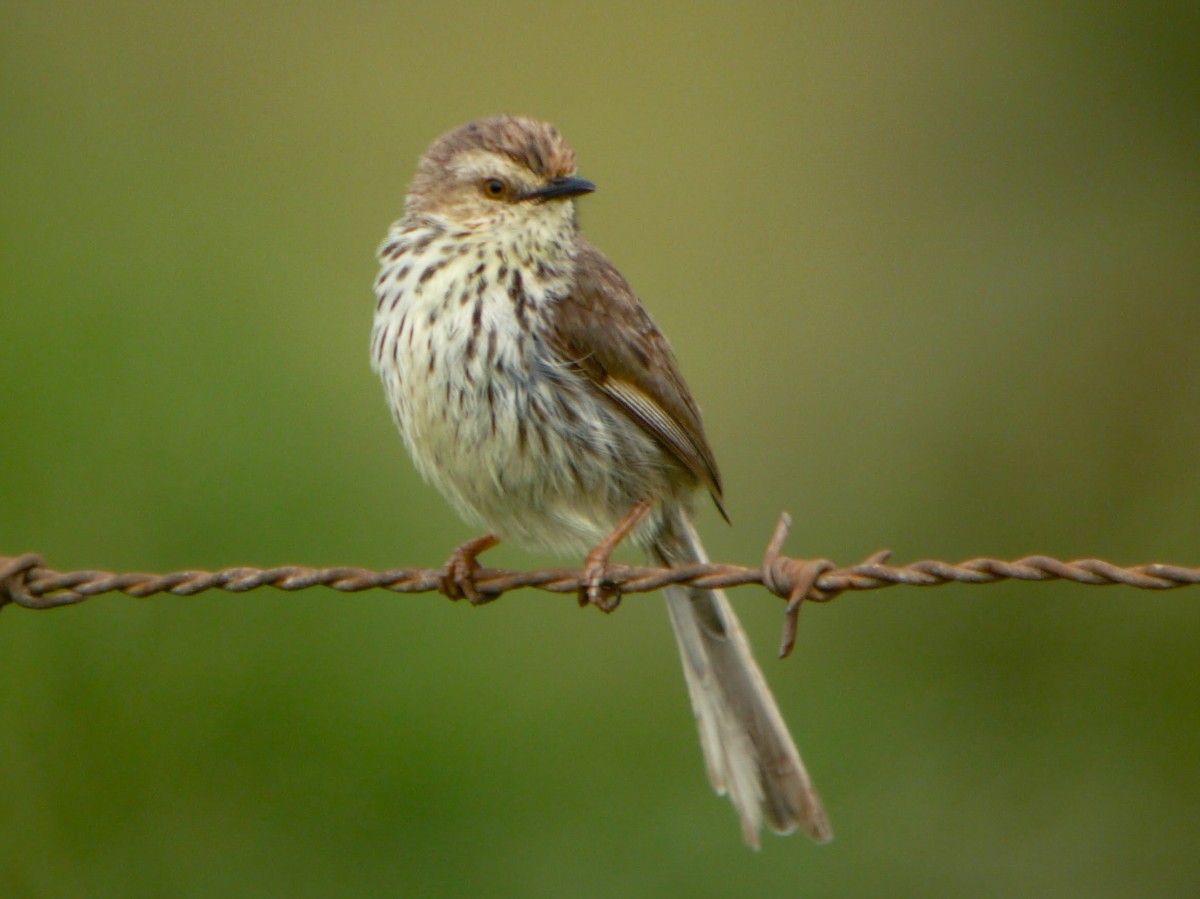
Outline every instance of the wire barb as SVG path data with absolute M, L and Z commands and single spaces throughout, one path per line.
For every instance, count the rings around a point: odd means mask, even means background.
M 757 583 L 786 602 L 780 657 L 788 656 L 795 642 L 799 611 L 805 602 L 829 602 L 845 591 L 873 590 L 898 585 L 932 587 L 949 583 L 986 584 L 1009 580 L 1039 581 L 1064 580 L 1091 586 L 1123 585 L 1139 589 L 1165 590 L 1200 584 L 1200 569 L 1160 563 L 1124 567 L 1099 559 L 1064 561 L 1038 554 L 1011 561 L 977 557 L 957 564 L 934 560 L 917 561 L 906 566 L 889 566 L 890 550 L 879 550 L 859 564 L 840 569 L 828 559 L 796 559 L 781 553 L 792 523 L 786 512 L 779 519 L 759 569 L 715 562 L 668 568 L 607 563 L 604 580 L 624 595 L 652 591 L 674 584 L 723 589 Z M 349 593 L 379 588 L 399 593 L 444 592 L 450 569 L 404 568 L 379 571 L 353 567 L 316 568 L 292 565 L 269 568 L 233 567 L 216 571 L 188 570 L 165 574 L 123 573 L 92 570 L 61 572 L 46 567 L 41 555 L 29 553 L 0 559 L 0 609 L 10 603 L 35 611 L 75 604 L 105 593 L 118 592 L 141 599 L 161 593 L 188 596 L 215 589 L 239 594 L 267 586 L 290 592 L 318 586 Z M 587 569 L 561 568 L 521 571 L 478 567 L 471 578 L 476 589 L 491 600 L 512 589 L 527 588 L 575 595 L 590 582 Z

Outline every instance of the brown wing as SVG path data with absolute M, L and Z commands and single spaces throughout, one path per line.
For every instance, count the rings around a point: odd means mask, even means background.
M 583 240 L 577 255 L 576 285 L 572 293 L 555 303 L 554 320 L 558 353 L 670 451 L 682 465 L 709 489 L 722 515 L 729 520 L 723 504 L 719 471 L 704 433 L 700 412 L 682 377 L 670 346 L 621 274 L 595 247 Z

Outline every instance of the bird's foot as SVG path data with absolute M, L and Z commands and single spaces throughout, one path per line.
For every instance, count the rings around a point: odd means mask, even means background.
M 612 578 L 610 567 L 611 555 L 620 543 L 643 519 L 650 510 L 651 504 L 645 501 L 639 501 L 605 538 L 590 551 L 585 559 L 578 600 L 580 606 L 594 605 L 608 614 L 618 608 L 621 598 L 621 588 Z
M 496 600 L 500 595 L 480 591 L 475 582 L 475 576 L 480 568 L 476 557 L 481 553 L 497 545 L 500 541 L 495 535 L 488 534 L 469 541 L 456 548 L 444 567 L 444 572 L 439 582 L 439 589 L 444 595 L 453 600 L 465 599 L 473 605 L 480 605 Z

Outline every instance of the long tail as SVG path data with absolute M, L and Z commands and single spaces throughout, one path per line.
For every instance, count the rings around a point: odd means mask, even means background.
M 819 843 L 830 840 L 833 834 L 822 806 L 768 686 L 751 653 L 745 633 L 722 591 L 676 586 L 665 589 L 670 616 L 681 653 L 686 682 L 696 718 L 709 778 L 718 795 L 728 793 L 739 815 L 746 844 L 758 850 L 763 817 L 775 832 L 788 833 L 799 827 Z M 668 522 L 650 551 L 666 566 L 708 561 L 688 513 L 680 508 Z

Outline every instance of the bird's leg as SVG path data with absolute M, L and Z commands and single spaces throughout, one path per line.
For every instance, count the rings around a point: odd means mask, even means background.
M 636 503 L 607 536 L 600 541 L 587 555 L 583 568 L 583 581 L 579 589 L 578 601 L 581 608 L 592 603 L 603 611 L 611 613 L 620 604 L 621 594 L 619 587 L 607 579 L 608 567 L 612 553 L 624 538 L 641 522 L 651 509 L 651 504 L 644 500 Z
M 479 567 L 476 556 L 500 543 L 499 538 L 491 533 L 468 541 L 455 549 L 445 566 L 439 585 L 441 592 L 452 600 L 467 599 L 472 605 L 481 605 L 495 600 L 498 596 L 479 592 L 474 580 Z

